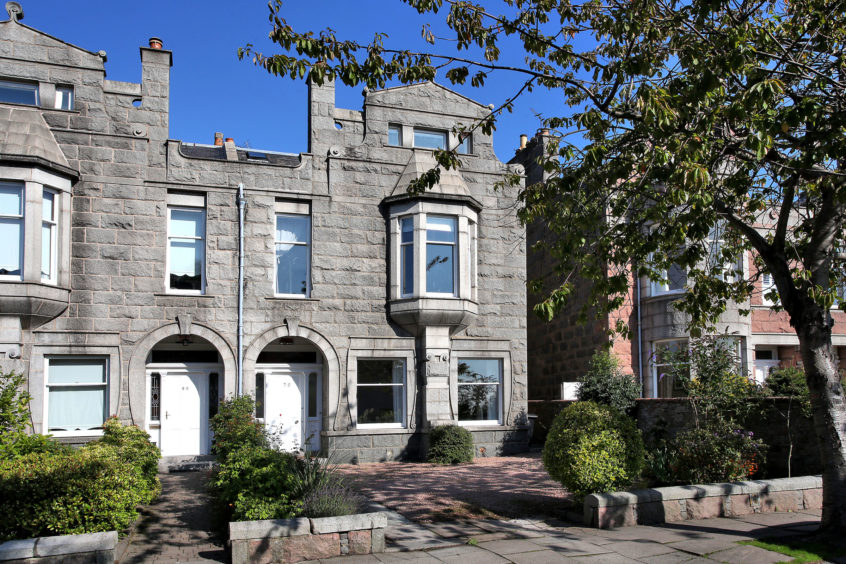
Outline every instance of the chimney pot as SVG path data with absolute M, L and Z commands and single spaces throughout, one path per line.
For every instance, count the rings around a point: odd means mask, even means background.
M 527 145 L 528 138 L 527 134 L 521 134 L 520 137 L 520 143 L 519 148 L 521 149 L 525 149 Z
M 217 146 L 221 146 L 224 144 L 223 139 L 223 133 L 221 132 L 215 132 L 214 137 L 214 145 Z
M 163 45 L 161 39 L 157 37 L 153 37 L 149 38 L 149 47 L 152 49 L 161 50 Z
M 234 143 L 234 139 L 232 138 L 227 138 L 224 140 L 228 143 Z

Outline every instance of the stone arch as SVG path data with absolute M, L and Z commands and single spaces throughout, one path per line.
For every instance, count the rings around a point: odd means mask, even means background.
M 340 376 L 340 364 L 338 356 L 332 344 L 322 335 L 315 330 L 286 319 L 286 324 L 268 330 L 257 337 L 245 350 L 243 364 L 243 393 L 252 393 L 255 387 L 255 375 L 258 356 L 265 347 L 276 339 L 284 337 L 299 337 L 308 341 L 319 349 L 324 358 L 324 380 L 323 384 L 324 398 L 323 430 L 337 430 L 336 418 L 340 396 L 341 383 Z
M 161 340 L 174 335 L 186 334 L 201 337 L 208 341 L 217 349 L 223 364 L 223 388 L 224 396 L 234 395 L 236 386 L 236 374 L 237 362 L 231 346 L 222 336 L 213 330 L 201 324 L 193 323 L 181 329 L 178 323 L 174 322 L 158 328 L 149 333 L 136 343 L 132 354 L 129 360 L 128 377 L 130 412 L 133 423 L 142 428 L 146 428 L 146 360 L 149 353 Z

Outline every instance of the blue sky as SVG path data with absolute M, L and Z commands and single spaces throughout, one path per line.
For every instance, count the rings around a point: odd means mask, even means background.
M 165 48 L 173 51 L 170 137 L 190 142 L 212 143 L 214 131 L 221 131 L 240 145 L 295 153 L 307 150 L 306 89 L 304 82 L 278 78 L 236 58 L 236 49 L 250 42 L 266 53 L 279 51 L 268 39 L 268 9 L 265 0 L 220 1 L 154 0 L 135 1 L 55 0 L 19 0 L 25 12 L 23 23 L 91 51 L 105 50 L 108 54 L 107 77 L 114 80 L 140 82 L 139 46 L 146 45 L 150 36 L 162 37 Z M 390 34 L 385 46 L 423 48 L 419 30 L 425 21 L 415 10 L 397 0 L 291 0 L 284 3 L 283 16 L 298 30 L 317 30 L 332 26 L 340 37 L 369 41 L 377 30 Z M 519 101 L 513 114 L 503 116 L 494 135 L 494 147 L 501 161 L 512 157 L 522 132 L 531 136 L 540 126 L 537 112 L 562 112 L 561 94 L 537 91 Z M 512 74 L 493 75 L 484 89 L 450 86 L 445 79 L 439 81 L 482 103 L 500 103 L 520 85 Z M 340 87 L 337 93 L 338 107 L 362 109 L 361 88 Z M 503 49 L 506 58 L 518 63 L 523 59 L 519 49 Z

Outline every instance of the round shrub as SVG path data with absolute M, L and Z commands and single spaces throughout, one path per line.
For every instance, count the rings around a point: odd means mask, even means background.
M 474 448 L 472 434 L 466 429 L 457 425 L 444 425 L 435 427 L 431 430 L 428 457 L 429 462 L 440 464 L 452 464 L 472 462 L 474 455 Z
M 590 360 L 588 372 L 583 376 L 577 396 L 580 401 L 591 401 L 610 406 L 622 412 L 628 412 L 635 406 L 635 400 L 641 396 L 641 387 L 634 377 L 623 372 L 619 366 L 619 360 L 614 354 L 607 351 L 599 351 L 594 354 Z
M 628 486 L 639 474 L 644 464 L 644 447 L 640 433 L 633 420 L 611 407 L 590 402 L 575 402 L 563 410 L 554 420 L 546 440 L 543 452 L 544 466 L 551 477 L 581 499 L 587 494 L 612 491 Z

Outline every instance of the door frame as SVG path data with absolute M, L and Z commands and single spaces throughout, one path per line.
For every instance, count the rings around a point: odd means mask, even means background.
M 215 371 L 218 375 L 218 395 L 224 380 L 224 368 L 222 363 L 148 363 L 145 368 L 145 408 L 146 430 L 150 435 L 152 440 L 161 448 L 163 441 L 163 432 L 161 422 L 161 414 L 158 422 L 153 422 L 151 418 L 151 373 L 159 373 L 162 381 L 167 377 L 168 373 L 184 375 L 201 373 L 207 378 Z M 208 397 L 204 398 L 200 397 L 200 403 L 201 407 L 200 420 L 200 435 L 202 446 L 200 456 L 210 454 L 213 435 L 210 428 L 210 422 Z M 160 395 L 160 411 L 163 407 L 163 395 Z M 160 394 L 164 383 L 160 382 Z M 209 391 L 207 387 L 206 392 L 207 397 Z M 205 404 L 205 410 L 201 409 Z M 182 456 L 180 455 L 168 455 L 172 456 Z

